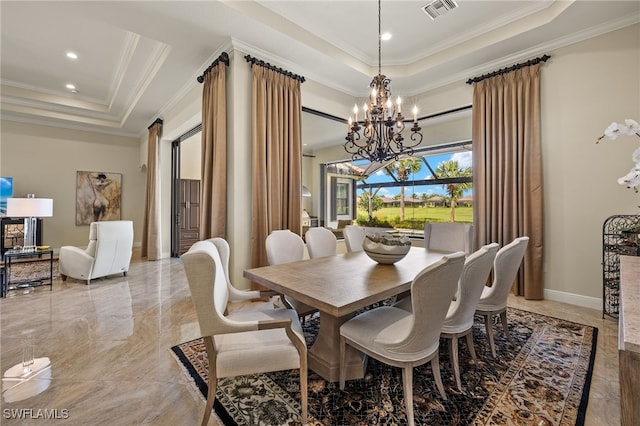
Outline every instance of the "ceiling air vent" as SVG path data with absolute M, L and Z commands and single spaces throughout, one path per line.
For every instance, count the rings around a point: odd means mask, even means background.
M 435 0 L 422 7 L 422 10 L 433 20 L 449 11 L 454 9 L 458 7 L 457 3 L 453 0 Z

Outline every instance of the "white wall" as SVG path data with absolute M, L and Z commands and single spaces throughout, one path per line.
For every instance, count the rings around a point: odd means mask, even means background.
M 622 121 L 627 118 L 640 119 L 640 24 L 550 52 L 551 58 L 542 68 L 542 142 L 545 215 L 544 258 L 546 297 L 563 300 L 569 295 L 581 295 L 573 302 L 601 308 L 602 286 L 602 226 L 605 219 L 612 214 L 638 214 L 640 201 L 638 194 L 617 184 L 617 178 L 627 173 L 632 166 L 631 153 L 638 145 L 640 139 L 628 137 L 596 144 L 596 140 L 612 121 Z
M 133 220 L 134 226 L 134 244 L 139 245 L 142 227 L 145 193 L 145 173 L 138 168 L 140 148 L 138 139 L 38 125 L 13 122 L 3 120 L 0 136 L 2 140 L 0 151 L 0 175 L 14 177 L 14 196 L 18 197 L 28 193 L 33 193 L 38 197 L 54 198 L 53 217 L 43 219 L 43 243 L 51 246 L 56 250 L 63 245 L 72 245 L 84 247 L 88 244 L 88 225 L 75 226 L 76 192 L 76 171 L 99 171 L 115 173 L 122 173 L 122 219 Z
M 201 133 L 198 133 L 190 137 L 180 143 L 180 178 L 183 179 L 201 180 Z

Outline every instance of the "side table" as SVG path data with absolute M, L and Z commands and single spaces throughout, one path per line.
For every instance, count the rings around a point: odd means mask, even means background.
M 5 252 L 3 257 L 4 261 L 4 281 L 2 284 L 0 297 L 6 297 L 8 291 L 41 286 L 49 285 L 52 291 L 53 263 L 53 249 L 46 249 L 26 252 L 19 250 L 9 250 Z M 23 280 L 15 281 L 11 282 L 11 270 L 12 264 L 16 260 L 36 258 L 42 258 L 48 255 L 49 265 L 49 270 L 48 275 L 33 277 Z

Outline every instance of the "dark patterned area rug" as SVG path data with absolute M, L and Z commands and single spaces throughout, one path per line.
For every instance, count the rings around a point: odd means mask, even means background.
M 497 360 L 491 357 L 482 320 L 477 318 L 473 331 L 478 362 L 471 360 L 464 342 L 460 347 L 461 377 L 464 392 L 457 391 L 452 375 L 446 343 L 441 341 L 440 366 L 448 400 L 443 401 L 435 388 L 429 363 L 414 369 L 414 408 L 417 425 L 583 425 L 596 350 L 597 328 L 520 310 L 508 308 L 508 317 L 512 342 L 507 342 L 500 326 L 496 334 Z M 366 377 L 360 380 L 348 381 L 344 392 L 339 390 L 338 383 L 329 383 L 311 371 L 309 375 L 309 425 L 406 425 L 402 387 L 401 370 L 369 359 Z M 225 425 L 299 425 L 299 373 L 294 370 L 234 378 L 220 379 L 214 409 Z M 204 345 L 201 338 L 172 347 L 172 351 L 204 399 L 207 391 L 207 361 Z M 308 344 L 312 343 L 319 321 L 316 317 L 303 324 Z

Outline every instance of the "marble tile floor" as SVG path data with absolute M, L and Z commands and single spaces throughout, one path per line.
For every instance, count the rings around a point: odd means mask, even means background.
M 77 280 L 54 281 L 53 292 L 47 287 L 29 291 L 10 292 L 6 299 L 0 299 L 0 368 L 3 373 L 22 361 L 22 345 L 32 339 L 36 358 L 48 357 L 51 366 L 17 387 L 14 382 L 3 380 L 3 393 L 0 405 L 0 425 L 132 425 L 143 424 L 166 425 L 198 425 L 205 405 L 195 392 L 170 352 L 170 346 L 198 337 L 198 327 L 182 265 L 179 259 L 168 259 L 152 262 L 138 260 L 133 261 L 128 277 L 116 276 L 96 280 L 89 286 Z M 600 311 L 549 301 L 535 302 L 513 297 L 509 302 L 512 306 L 599 327 L 597 354 L 586 420 L 586 425 L 619 425 L 619 402 L 617 346 L 617 321 L 610 319 L 602 319 Z M 213 417 L 209 424 L 217 425 Z

